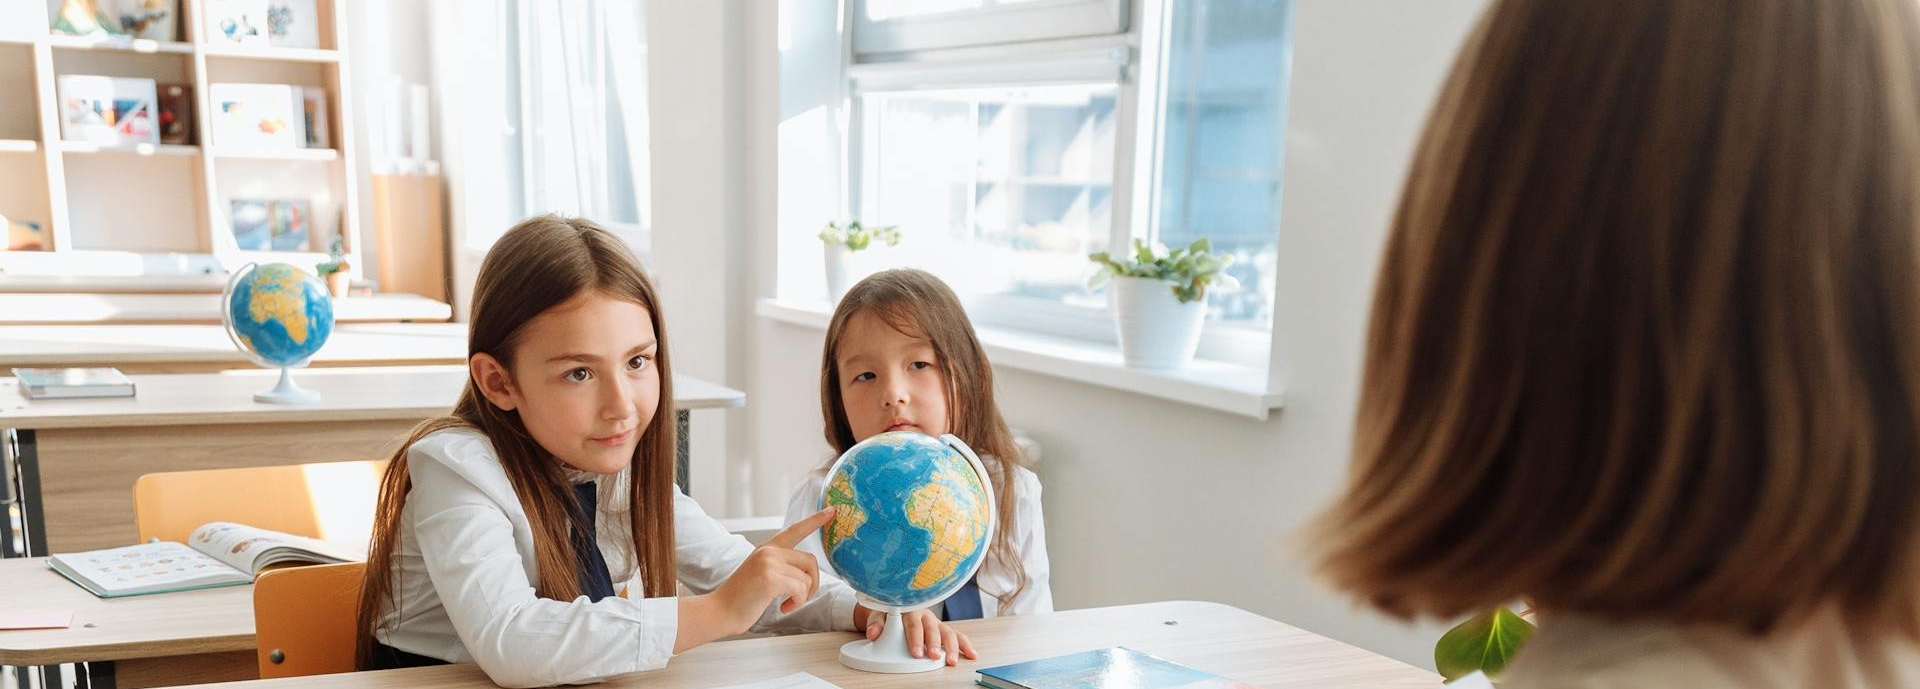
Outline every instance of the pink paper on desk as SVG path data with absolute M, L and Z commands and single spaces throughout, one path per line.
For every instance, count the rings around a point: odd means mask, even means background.
M 18 611 L 0 611 L 0 630 L 54 629 L 71 627 L 74 614 L 70 611 L 26 610 Z

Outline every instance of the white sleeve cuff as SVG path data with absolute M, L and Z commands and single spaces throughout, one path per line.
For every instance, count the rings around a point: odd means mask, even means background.
M 832 629 L 837 629 L 855 631 L 862 631 L 855 626 L 854 613 L 857 601 L 855 592 L 848 586 L 842 584 L 829 593 L 831 598 Z
M 640 670 L 663 668 L 673 656 L 677 640 L 679 600 L 674 597 L 645 598 L 639 602 L 645 624 L 640 625 Z

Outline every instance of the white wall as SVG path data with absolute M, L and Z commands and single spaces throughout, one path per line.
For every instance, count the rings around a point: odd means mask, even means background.
M 1056 599 L 1063 609 L 1181 597 L 1223 601 L 1428 668 L 1440 625 L 1405 626 L 1365 612 L 1313 582 L 1304 563 L 1281 542 L 1335 494 L 1344 478 L 1368 304 L 1376 261 L 1415 139 L 1445 71 L 1485 0 L 1302 0 L 1297 9 L 1274 346 L 1288 406 L 1269 421 L 1259 422 L 1018 371 L 1000 370 L 1000 397 L 1010 421 L 1040 442 L 1046 453 L 1041 467 Z M 826 453 L 816 406 L 820 331 L 764 321 L 752 329 L 753 374 L 746 382 L 758 449 L 754 507 L 760 513 L 779 513 L 792 482 Z M 762 223 L 752 229 L 755 246 L 776 244 L 775 229 Z M 812 231 L 809 226 L 782 222 L 787 238 Z M 808 110 L 801 104 L 782 108 L 783 118 Z M 771 274 L 758 278 L 763 287 L 776 283 Z

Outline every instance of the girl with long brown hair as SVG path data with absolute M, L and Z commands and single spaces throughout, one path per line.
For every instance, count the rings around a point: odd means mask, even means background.
M 1920 312 L 1920 9 L 1913 0 L 1496 0 L 1459 56 L 1417 151 L 1380 267 L 1356 426 L 1351 484 L 1322 522 L 1323 572 L 1337 584 L 1390 614 L 1452 617 L 1523 599 L 1539 610 L 1540 627 L 1501 681 L 1502 689 L 1650 687 L 1858 689 L 1920 686 Z
M 910 614 L 905 621 L 909 644 L 917 655 L 922 645 L 942 648 L 950 662 L 958 652 L 973 658 L 970 642 L 963 636 L 942 634 L 941 621 L 1049 611 L 1053 610 L 1038 477 L 1023 465 L 1022 456 L 995 402 L 991 365 L 958 298 L 940 279 L 921 270 L 898 269 L 879 272 L 854 285 L 841 299 L 828 325 L 823 354 L 821 400 L 827 442 L 837 454 L 881 432 L 907 430 L 938 436 L 951 433 L 974 449 L 987 467 L 998 510 L 999 531 L 975 579 L 938 606 Z M 799 486 L 791 498 L 786 521 L 795 524 L 817 510 L 829 461 Z M 825 560 L 817 534 L 805 538 L 800 548 Z M 868 629 L 869 638 L 879 635 L 876 627 Z
M 812 514 L 758 548 L 726 530 L 674 485 L 675 429 L 669 354 L 657 292 L 619 239 L 587 221 L 544 216 L 518 223 L 488 252 L 476 280 L 469 339 L 469 380 L 451 415 L 422 423 L 392 458 L 380 494 L 360 616 L 359 666 L 376 668 L 473 661 L 501 686 L 576 684 L 664 665 L 672 655 L 723 636 L 758 629 L 801 631 L 860 628 L 866 622 L 845 584 L 819 583 L 815 558 L 792 547 L 832 516 L 829 509 Z M 695 594 L 676 598 L 676 581 Z

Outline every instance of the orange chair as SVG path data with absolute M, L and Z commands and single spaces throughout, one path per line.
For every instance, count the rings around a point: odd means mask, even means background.
M 134 485 L 134 502 L 139 540 L 187 541 L 192 531 L 207 522 L 226 521 L 327 540 L 358 541 L 368 538 L 380 480 L 387 462 L 378 460 L 169 472 L 142 475 Z
M 357 563 L 283 568 L 264 572 L 255 580 L 254 603 L 259 673 L 263 679 L 355 671 L 357 619 L 365 565 Z

